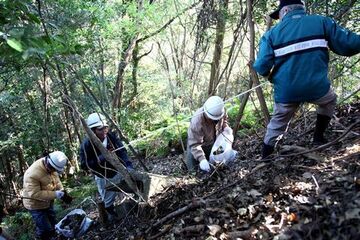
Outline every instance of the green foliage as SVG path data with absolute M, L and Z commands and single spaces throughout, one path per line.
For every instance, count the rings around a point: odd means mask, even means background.
M 35 239 L 35 237 L 33 233 L 34 231 L 35 226 L 32 219 L 31 215 L 28 211 L 24 212 L 20 211 L 22 212 L 16 212 L 14 216 L 10 216 L 6 217 L 4 222 L 8 227 L 9 225 L 9 232 L 17 239 L 22 240 Z
M 181 141 L 183 142 L 185 149 L 186 147 L 187 130 L 189 126 L 189 122 L 185 116 L 178 117 L 178 121 L 173 117 L 169 117 L 160 122 L 156 123 L 151 131 L 146 131 L 145 138 L 140 141 L 136 142 L 135 145 L 139 151 L 143 153 L 145 157 L 160 156 L 165 156 L 169 154 L 172 148 L 174 148 L 181 151 Z

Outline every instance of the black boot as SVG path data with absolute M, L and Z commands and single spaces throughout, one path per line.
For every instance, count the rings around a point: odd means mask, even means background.
M 317 118 L 315 130 L 314 129 L 313 144 L 316 145 L 322 145 L 327 143 L 327 141 L 324 137 L 324 133 L 328 126 L 331 119 L 330 117 L 325 115 L 317 114 Z
M 262 159 L 265 159 L 274 152 L 274 146 L 268 145 L 264 143 L 263 142 L 262 155 Z

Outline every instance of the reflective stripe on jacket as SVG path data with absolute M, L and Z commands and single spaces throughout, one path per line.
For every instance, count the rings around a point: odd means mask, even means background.
M 24 207 L 30 210 L 44 209 L 49 208 L 53 201 L 57 197 L 55 191 L 63 189 L 58 173 L 56 172 L 49 173 L 46 169 L 44 165 L 44 157 L 34 162 L 26 171 L 24 175 L 23 186 L 23 197 L 34 198 L 32 199 L 23 199 Z M 35 199 L 40 199 L 36 201 Z
M 257 59 L 254 64 L 254 68 L 260 75 L 267 76 L 271 73 L 272 81 L 274 85 L 274 98 L 276 103 L 286 103 L 312 101 L 318 99 L 326 94 L 330 87 L 330 82 L 327 75 L 328 71 L 329 56 L 328 49 L 340 55 L 347 56 L 351 56 L 360 52 L 360 35 L 351 32 L 339 26 L 331 18 L 315 15 L 306 15 L 305 10 L 295 10 L 290 12 L 275 26 L 265 33 L 260 42 L 260 48 Z

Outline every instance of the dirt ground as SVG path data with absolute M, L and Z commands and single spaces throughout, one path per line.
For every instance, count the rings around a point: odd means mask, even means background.
M 336 112 L 336 118 L 332 120 L 327 135 L 330 143 L 316 148 L 311 144 L 312 132 L 315 123 L 316 113 L 301 109 L 291 124 L 289 131 L 279 143 L 276 153 L 271 159 L 265 161 L 260 159 L 260 148 L 265 128 L 236 140 L 234 147 L 240 153 L 233 164 L 229 166 L 218 166 L 209 174 L 187 175 L 184 171 L 181 154 L 165 158 L 147 160 L 146 164 L 151 172 L 181 177 L 175 184 L 166 187 L 162 193 L 154 196 L 151 200 L 154 206 L 117 206 L 122 216 L 122 220 L 104 227 L 96 223 L 82 239 L 249 239 L 360 239 L 360 105 L 360 101 L 340 107 Z

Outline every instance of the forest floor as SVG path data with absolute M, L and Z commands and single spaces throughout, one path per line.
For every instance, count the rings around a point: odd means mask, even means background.
M 239 152 L 239 156 L 231 166 L 219 166 L 210 174 L 198 174 L 191 176 L 184 173 L 181 155 L 170 156 L 166 158 L 147 160 L 146 164 L 153 173 L 178 176 L 183 174 L 178 182 L 168 187 L 160 194 L 154 196 L 151 200 L 154 206 L 150 207 L 135 208 L 127 213 L 119 222 L 104 227 L 96 223 L 82 239 L 249 239 L 360 239 L 360 100 L 358 102 L 344 105 L 337 109 L 336 114 L 327 133 L 329 143 L 319 148 L 314 148 L 311 143 L 312 133 L 315 123 L 316 114 L 312 112 L 301 112 L 292 123 L 289 131 L 281 141 L 277 151 L 273 158 L 266 161 L 260 159 L 261 139 L 265 129 L 237 140 L 234 146 Z M 87 209 L 93 212 L 97 209 Z

